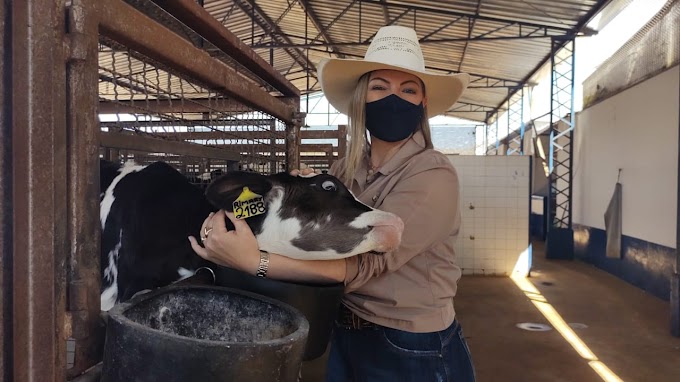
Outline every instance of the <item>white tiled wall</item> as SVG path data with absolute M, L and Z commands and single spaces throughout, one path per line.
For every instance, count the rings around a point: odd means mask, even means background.
M 465 156 L 451 155 L 449 158 L 457 170 L 460 179 L 462 228 L 455 246 L 459 264 L 463 269 L 463 274 L 488 275 L 510 275 L 514 272 L 520 274 L 527 275 L 531 264 L 531 250 L 529 238 L 530 190 L 531 158 L 527 156 Z

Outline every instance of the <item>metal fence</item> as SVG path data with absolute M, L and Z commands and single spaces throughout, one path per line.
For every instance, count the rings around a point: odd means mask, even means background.
M 221 171 L 241 169 L 270 173 L 298 167 L 303 115 L 299 113 L 299 91 L 191 0 L 28 0 L 0 3 L 0 171 L 0 281 L 2 285 L 0 300 L 0 382 L 15 380 L 60 381 L 68 379 L 91 380 L 101 356 L 103 334 L 99 303 L 100 286 L 98 205 L 99 201 L 98 158 L 145 163 L 163 159 L 200 184 Z
M 286 170 L 286 124 L 282 120 L 248 105 L 185 74 L 180 74 L 164 63 L 152 59 L 129 47 L 102 36 L 99 43 L 98 60 L 98 90 L 102 156 L 108 159 L 125 161 L 130 160 L 143 164 L 159 160 L 166 161 L 191 178 L 204 177 L 212 172 L 238 169 L 256 171 L 262 173 L 274 173 Z M 250 79 L 243 78 L 244 83 Z

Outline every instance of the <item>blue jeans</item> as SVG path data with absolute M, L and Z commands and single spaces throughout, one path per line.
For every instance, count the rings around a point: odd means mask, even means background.
M 433 382 L 475 382 L 475 375 L 470 353 L 458 321 L 454 320 L 450 327 L 440 332 L 424 333 L 412 333 L 380 326 L 376 328 L 357 330 L 335 326 L 326 373 L 326 382 L 390 382 L 394 381 Z

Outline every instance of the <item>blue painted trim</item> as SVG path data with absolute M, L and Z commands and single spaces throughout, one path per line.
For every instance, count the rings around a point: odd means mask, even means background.
M 604 230 L 586 226 L 574 224 L 574 251 L 576 258 L 594 265 L 664 300 L 669 301 L 670 295 L 670 285 L 675 259 L 675 249 L 627 236 L 622 236 L 622 249 L 623 255 L 621 259 L 606 258 L 606 234 Z

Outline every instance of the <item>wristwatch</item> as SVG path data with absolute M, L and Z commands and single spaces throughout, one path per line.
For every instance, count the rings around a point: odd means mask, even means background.
M 256 272 L 256 276 L 259 277 L 266 277 L 269 265 L 269 254 L 268 252 L 260 251 L 260 262 Z

